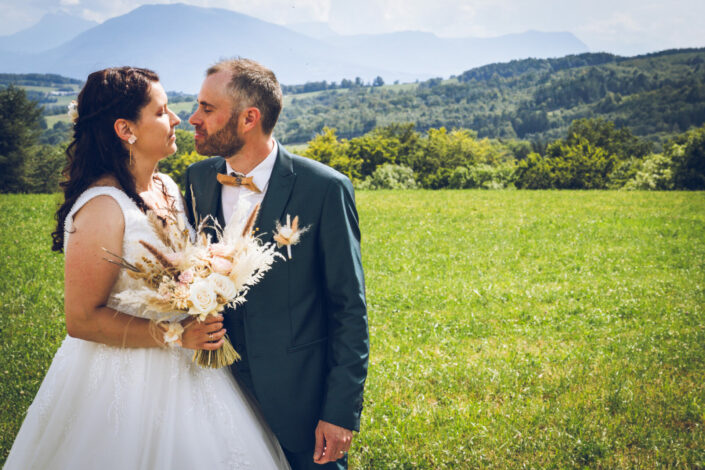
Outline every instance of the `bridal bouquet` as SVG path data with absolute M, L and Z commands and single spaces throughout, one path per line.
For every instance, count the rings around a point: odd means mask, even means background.
M 116 294 L 116 299 L 120 304 L 140 309 L 159 324 L 165 322 L 170 325 L 165 336 L 167 342 L 180 338 L 180 323 L 167 323 L 190 316 L 202 321 L 208 316 L 218 314 L 227 306 L 235 306 L 245 302 L 245 295 L 250 288 L 261 280 L 277 258 L 284 258 L 273 243 L 264 243 L 254 235 L 253 225 L 259 209 L 258 204 L 246 219 L 247 208 L 239 206 L 231 220 L 222 230 L 216 225 L 215 229 L 219 235 L 217 242 L 212 242 L 204 230 L 207 220 L 200 222 L 194 238 L 180 215 L 173 212 L 165 221 L 149 211 L 148 218 L 153 229 L 161 243 L 159 247 L 140 239 L 140 253 L 132 260 L 107 252 L 118 260 L 105 259 L 124 268 L 134 281 L 131 287 Z M 226 335 L 224 345 L 216 351 L 197 350 L 194 354 L 194 359 L 200 366 L 216 368 L 231 364 L 240 358 Z

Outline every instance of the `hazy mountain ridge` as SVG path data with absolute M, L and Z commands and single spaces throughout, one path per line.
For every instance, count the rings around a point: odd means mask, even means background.
M 82 19 L 63 13 L 48 13 L 42 17 L 38 23 L 28 28 L 11 35 L 0 36 L 0 50 L 17 54 L 28 53 L 35 53 L 47 50 L 72 39 L 82 32 L 97 26 L 97 22 Z
M 20 73 L 25 72 L 57 73 L 83 80 L 90 72 L 104 67 L 128 64 L 152 68 L 160 74 L 167 88 L 194 93 L 198 90 L 204 71 L 209 65 L 223 57 L 242 56 L 253 58 L 273 69 L 282 83 L 293 84 L 319 80 L 335 81 L 360 76 L 367 82 L 380 75 L 388 82 L 398 80 L 406 82 L 438 76 L 447 76 L 457 71 L 490 62 L 499 62 L 521 57 L 551 57 L 587 51 L 584 44 L 568 33 L 546 33 L 532 32 L 486 39 L 454 39 L 440 38 L 429 33 L 407 32 L 378 35 L 313 37 L 326 35 L 319 30 L 316 34 L 307 35 L 230 10 L 172 4 L 168 5 L 146 5 L 82 32 L 66 42 L 50 50 L 32 54 L 4 51 L 0 53 L 0 72 Z

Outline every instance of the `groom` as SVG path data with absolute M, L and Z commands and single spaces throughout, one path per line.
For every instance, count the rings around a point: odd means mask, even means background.
M 249 291 L 246 304 L 225 312 L 224 323 L 233 344 L 243 358 L 231 367 L 237 379 L 256 399 L 267 422 L 279 440 L 293 469 L 345 469 L 353 432 L 359 429 L 368 360 L 369 346 L 364 284 L 360 250 L 360 232 L 352 185 L 346 177 L 324 165 L 289 153 L 271 136 L 282 106 L 282 93 L 275 75 L 262 65 L 248 59 L 224 60 L 210 68 L 198 96 L 198 108 L 188 121 L 195 127 L 195 145 L 198 153 L 215 157 L 191 165 L 186 172 L 186 200 L 191 220 L 200 221 L 210 214 L 223 226 L 231 217 L 237 204 L 262 205 L 254 227 L 265 242 L 272 241 L 276 221 L 286 224 L 287 217 L 299 216 L 300 226 L 310 228 L 301 236 L 300 243 L 291 247 L 291 259 L 277 261 L 261 282 Z

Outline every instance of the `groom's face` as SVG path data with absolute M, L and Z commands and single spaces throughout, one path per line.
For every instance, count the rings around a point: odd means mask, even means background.
M 222 156 L 227 158 L 236 154 L 244 146 L 244 141 L 238 130 L 238 111 L 234 105 L 232 95 L 228 93 L 227 86 L 231 77 L 227 71 L 208 75 L 203 84 L 198 97 L 198 108 L 188 121 L 195 127 L 195 147 L 199 154 L 209 156 Z

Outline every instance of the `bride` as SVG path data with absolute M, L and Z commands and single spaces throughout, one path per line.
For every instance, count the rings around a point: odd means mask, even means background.
M 79 96 L 73 139 L 68 148 L 67 180 L 63 185 L 66 200 L 56 213 L 58 224 L 53 236 L 53 250 L 65 252 L 65 316 L 68 335 L 57 352 L 18 434 L 5 464 L 4 469 L 165 469 L 271 469 L 289 468 L 278 442 L 233 379 L 228 369 L 203 369 L 190 361 L 194 349 L 216 350 L 223 344 L 224 330 L 221 317 L 186 325 L 178 347 L 166 348 L 167 335 L 137 311 L 116 310 L 115 294 L 126 287 L 126 273 L 104 260 L 105 250 L 128 258 L 140 239 L 159 244 L 149 225 L 146 210 L 163 216 L 173 207 L 183 213 L 183 201 L 177 186 L 167 175 L 156 173 L 157 162 L 176 151 L 174 127 L 181 121 L 167 106 L 167 97 L 155 72 L 144 69 L 125 67 L 92 72 Z

